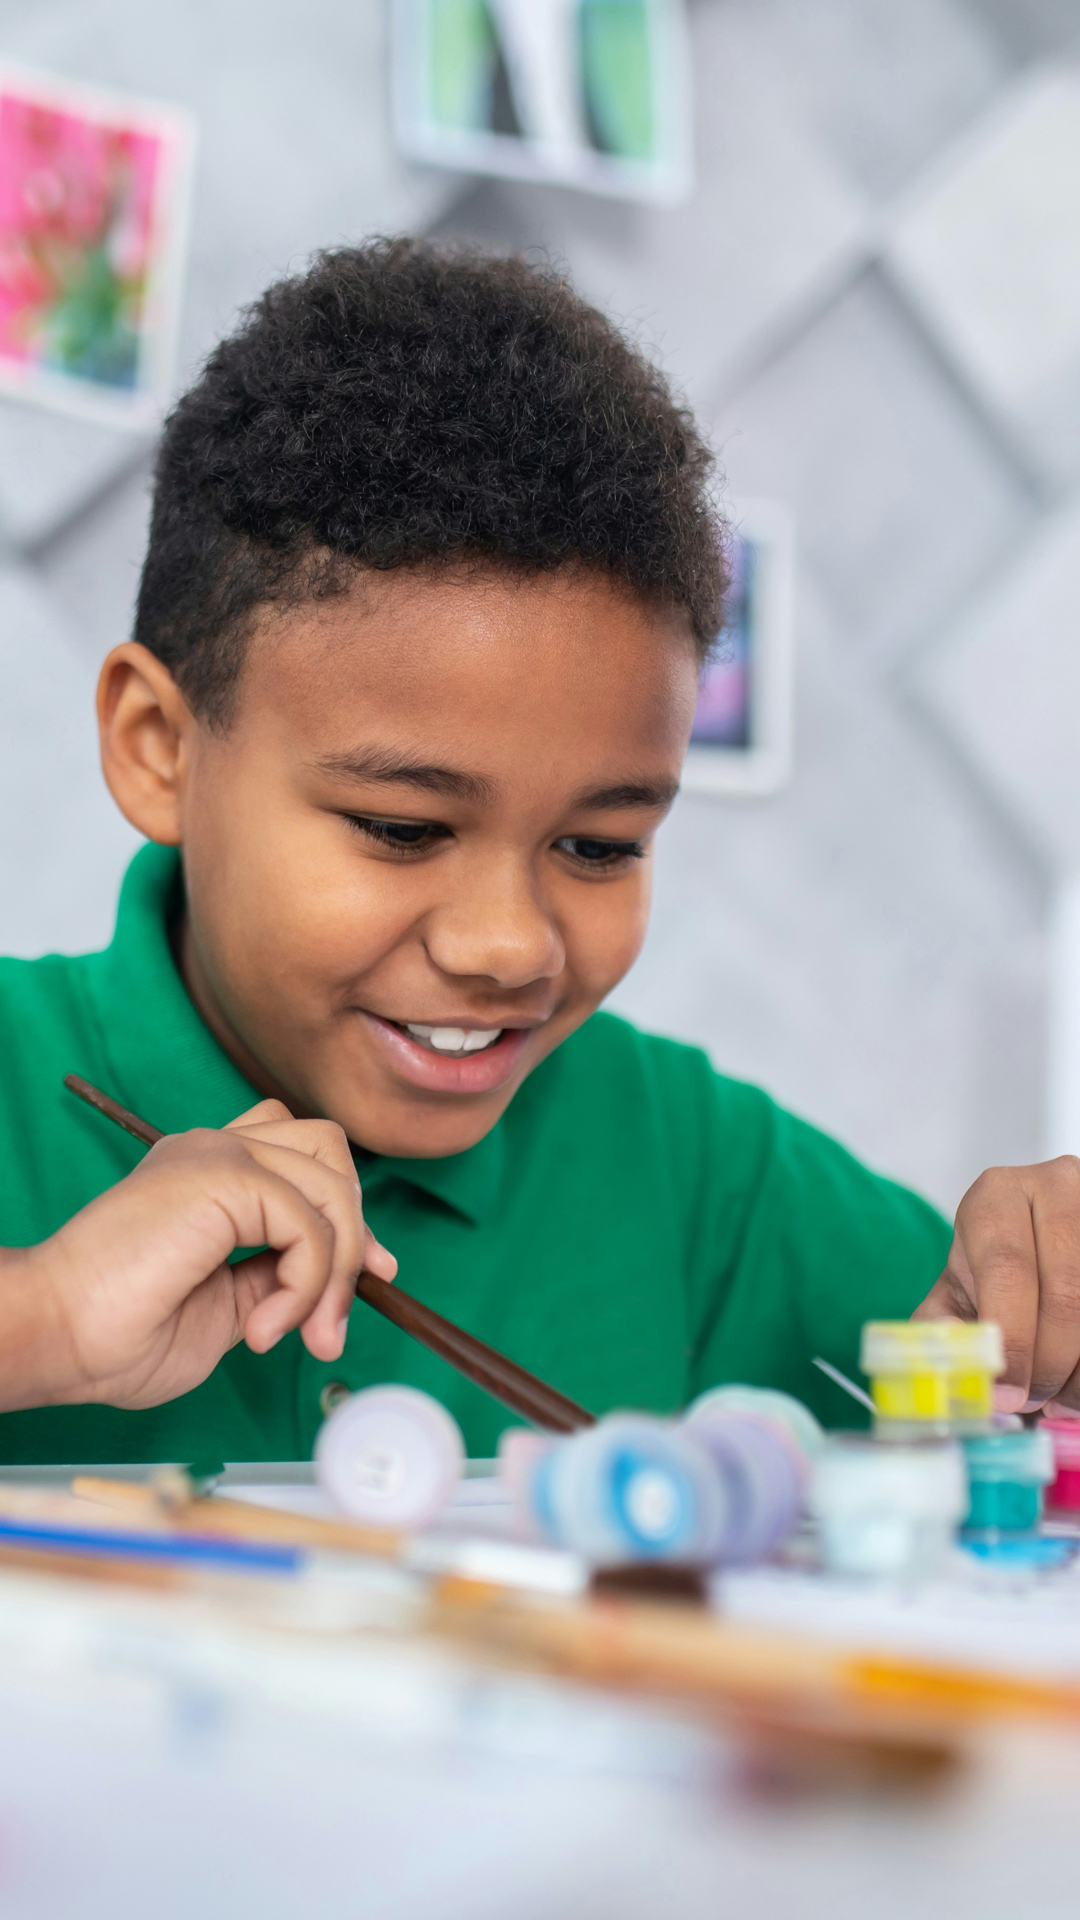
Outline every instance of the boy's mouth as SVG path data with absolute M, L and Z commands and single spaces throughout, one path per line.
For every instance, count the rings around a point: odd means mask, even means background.
M 470 1028 L 399 1021 L 359 1009 L 377 1046 L 396 1075 L 425 1091 L 452 1094 L 483 1094 L 492 1092 L 512 1079 L 533 1032 L 533 1027 Z

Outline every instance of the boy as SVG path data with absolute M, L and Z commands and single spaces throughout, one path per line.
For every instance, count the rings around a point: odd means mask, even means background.
M 992 1313 L 1006 1323 L 1012 1403 L 1064 1391 L 1080 1352 L 1080 1326 L 1068 1292 L 1080 1263 L 1074 1163 L 985 1177 L 962 1207 L 952 1256 L 943 1220 L 752 1089 L 720 1078 L 698 1051 L 646 1036 L 595 1009 L 633 961 L 645 932 L 651 840 L 676 791 L 702 657 L 720 622 L 723 547 L 707 494 L 708 454 L 657 374 L 550 273 L 400 241 L 325 255 L 306 276 L 271 289 L 175 411 L 164 438 L 134 638 L 106 660 L 98 696 L 104 770 L 117 804 L 150 841 L 126 876 L 113 946 L 103 955 L 9 965 L 0 986 L 0 1144 L 9 1173 L 0 1240 L 34 1242 L 136 1162 L 138 1149 L 62 1092 L 62 1074 L 77 1070 L 166 1131 L 225 1124 L 260 1094 L 341 1125 L 353 1147 L 368 1218 L 411 1291 L 598 1412 L 617 1405 L 671 1411 L 722 1378 L 770 1382 L 795 1392 L 835 1424 L 852 1410 L 810 1364 L 817 1352 L 852 1371 L 863 1319 L 910 1314 L 942 1275 L 924 1310 Z M 340 1360 L 321 1359 L 291 1334 L 267 1356 L 236 1347 L 201 1387 L 152 1410 L 35 1409 L 0 1420 L 0 1455 L 9 1460 L 304 1457 L 334 1397 L 375 1380 L 402 1379 L 439 1394 L 461 1422 L 472 1453 L 491 1453 L 507 1415 L 395 1329 L 357 1307 Z

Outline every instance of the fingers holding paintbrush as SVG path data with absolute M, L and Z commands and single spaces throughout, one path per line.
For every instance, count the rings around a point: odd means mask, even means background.
M 199 1385 L 240 1339 L 263 1353 L 296 1327 L 315 1358 L 334 1361 L 342 1350 L 357 1279 L 366 1259 L 389 1281 L 397 1267 L 392 1255 L 369 1237 L 351 1157 L 328 1123 L 285 1120 L 277 1103 L 262 1103 L 230 1127 L 158 1138 L 137 1170 L 85 1208 L 45 1243 L 27 1252 L 41 1296 L 49 1302 L 54 1376 L 33 1401 L 97 1401 L 130 1408 L 159 1404 Z M 248 1245 L 265 1251 L 231 1265 L 229 1257 Z
M 267 1234 L 264 1239 L 275 1252 L 251 1257 L 242 1264 L 264 1290 L 245 1324 L 244 1339 L 254 1352 L 264 1352 L 297 1323 L 314 1357 L 331 1360 L 340 1357 L 360 1270 L 365 1269 L 384 1282 L 393 1282 L 399 1266 L 394 1255 L 380 1243 L 363 1218 L 361 1191 L 349 1144 L 341 1127 L 329 1120 L 295 1121 L 281 1102 L 269 1099 L 231 1123 L 223 1132 L 237 1135 L 266 1169 L 276 1172 L 326 1217 L 327 1240 L 332 1246 L 329 1269 L 309 1318 L 296 1323 L 289 1297 L 292 1249 L 280 1250 Z M 310 1270 L 310 1243 L 305 1235 L 299 1240 L 296 1258 L 301 1273 Z M 270 1283 L 265 1278 L 265 1262 L 270 1261 Z M 334 1176 L 328 1184 L 323 1170 Z
M 555 1431 L 571 1431 L 594 1424 L 593 1414 L 502 1354 L 489 1347 L 398 1288 L 388 1286 L 394 1257 L 370 1238 L 365 1243 L 363 1266 L 354 1275 L 355 1290 L 361 1298 L 501 1403 L 535 1425 Z M 159 1130 L 77 1076 L 69 1075 L 64 1082 L 72 1092 L 138 1139 L 151 1146 L 164 1139 Z M 233 1131 L 251 1122 L 256 1128 L 286 1124 L 265 1116 L 265 1107 L 273 1108 L 275 1115 L 286 1111 L 270 1101 L 233 1124 Z M 333 1161 L 339 1150 L 336 1139 L 323 1144 Z M 255 1267 L 252 1277 L 256 1285 L 264 1285 L 265 1273 Z M 292 1126 L 323 1124 L 289 1122 Z

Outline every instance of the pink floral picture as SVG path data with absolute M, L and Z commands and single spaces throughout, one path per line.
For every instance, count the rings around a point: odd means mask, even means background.
M 151 424 L 167 397 L 179 285 L 179 264 L 191 139 L 186 117 L 171 110 L 113 99 L 84 88 L 38 78 L 0 66 L 0 388 L 98 418 L 135 425 Z

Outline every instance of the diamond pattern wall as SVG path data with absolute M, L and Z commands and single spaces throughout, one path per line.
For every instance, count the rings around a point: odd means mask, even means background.
M 1067 0 L 692 0 L 700 184 L 686 208 L 658 213 L 544 188 L 468 182 L 408 170 L 394 156 L 386 117 L 384 15 L 380 0 L 157 0 L 3 0 L 0 55 L 189 105 L 202 127 L 182 344 L 185 374 L 264 281 L 320 244 L 403 227 L 438 227 L 565 258 L 582 288 L 651 341 L 715 433 L 735 491 L 784 497 L 801 525 L 797 762 L 791 787 L 768 802 L 681 801 L 662 837 L 655 924 L 643 958 L 616 999 L 646 1023 L 705 1043 L 721 1066 L 752 1077 L 948 1207 L 983 1163 L 1037 1154 L 1043 1121 L 1045 957 L 1054 876 L 1080 827 L 1063 712 L 1071 699 L 1074 424 L 1072 332 L 1018 390 L 989 377 L 969 322 L 987 295 L 977 267 L 949 248 L 949 206 L 975 206 L 987 246 L 1011 245 L 993 201 L 995 144 L 1046 86 L 1067 95 L 1078 17 Z M 0 409 L 0 947 L 25 953 L 106 940 L 116 882 L 131 844 L 96 771 L 88 711 L 97 662 L 127 627 L 145 532 L 149 444 L 11 405 Z M 1055 235 L 1073 203 L 1041 189 L 1047 142 L 1029 138 L 1016 165 Z M 1014 679 L 1013 632 L 1023 635 L 1027 673 Z M 978 321 L 1007 326 L 1004 304 Z

